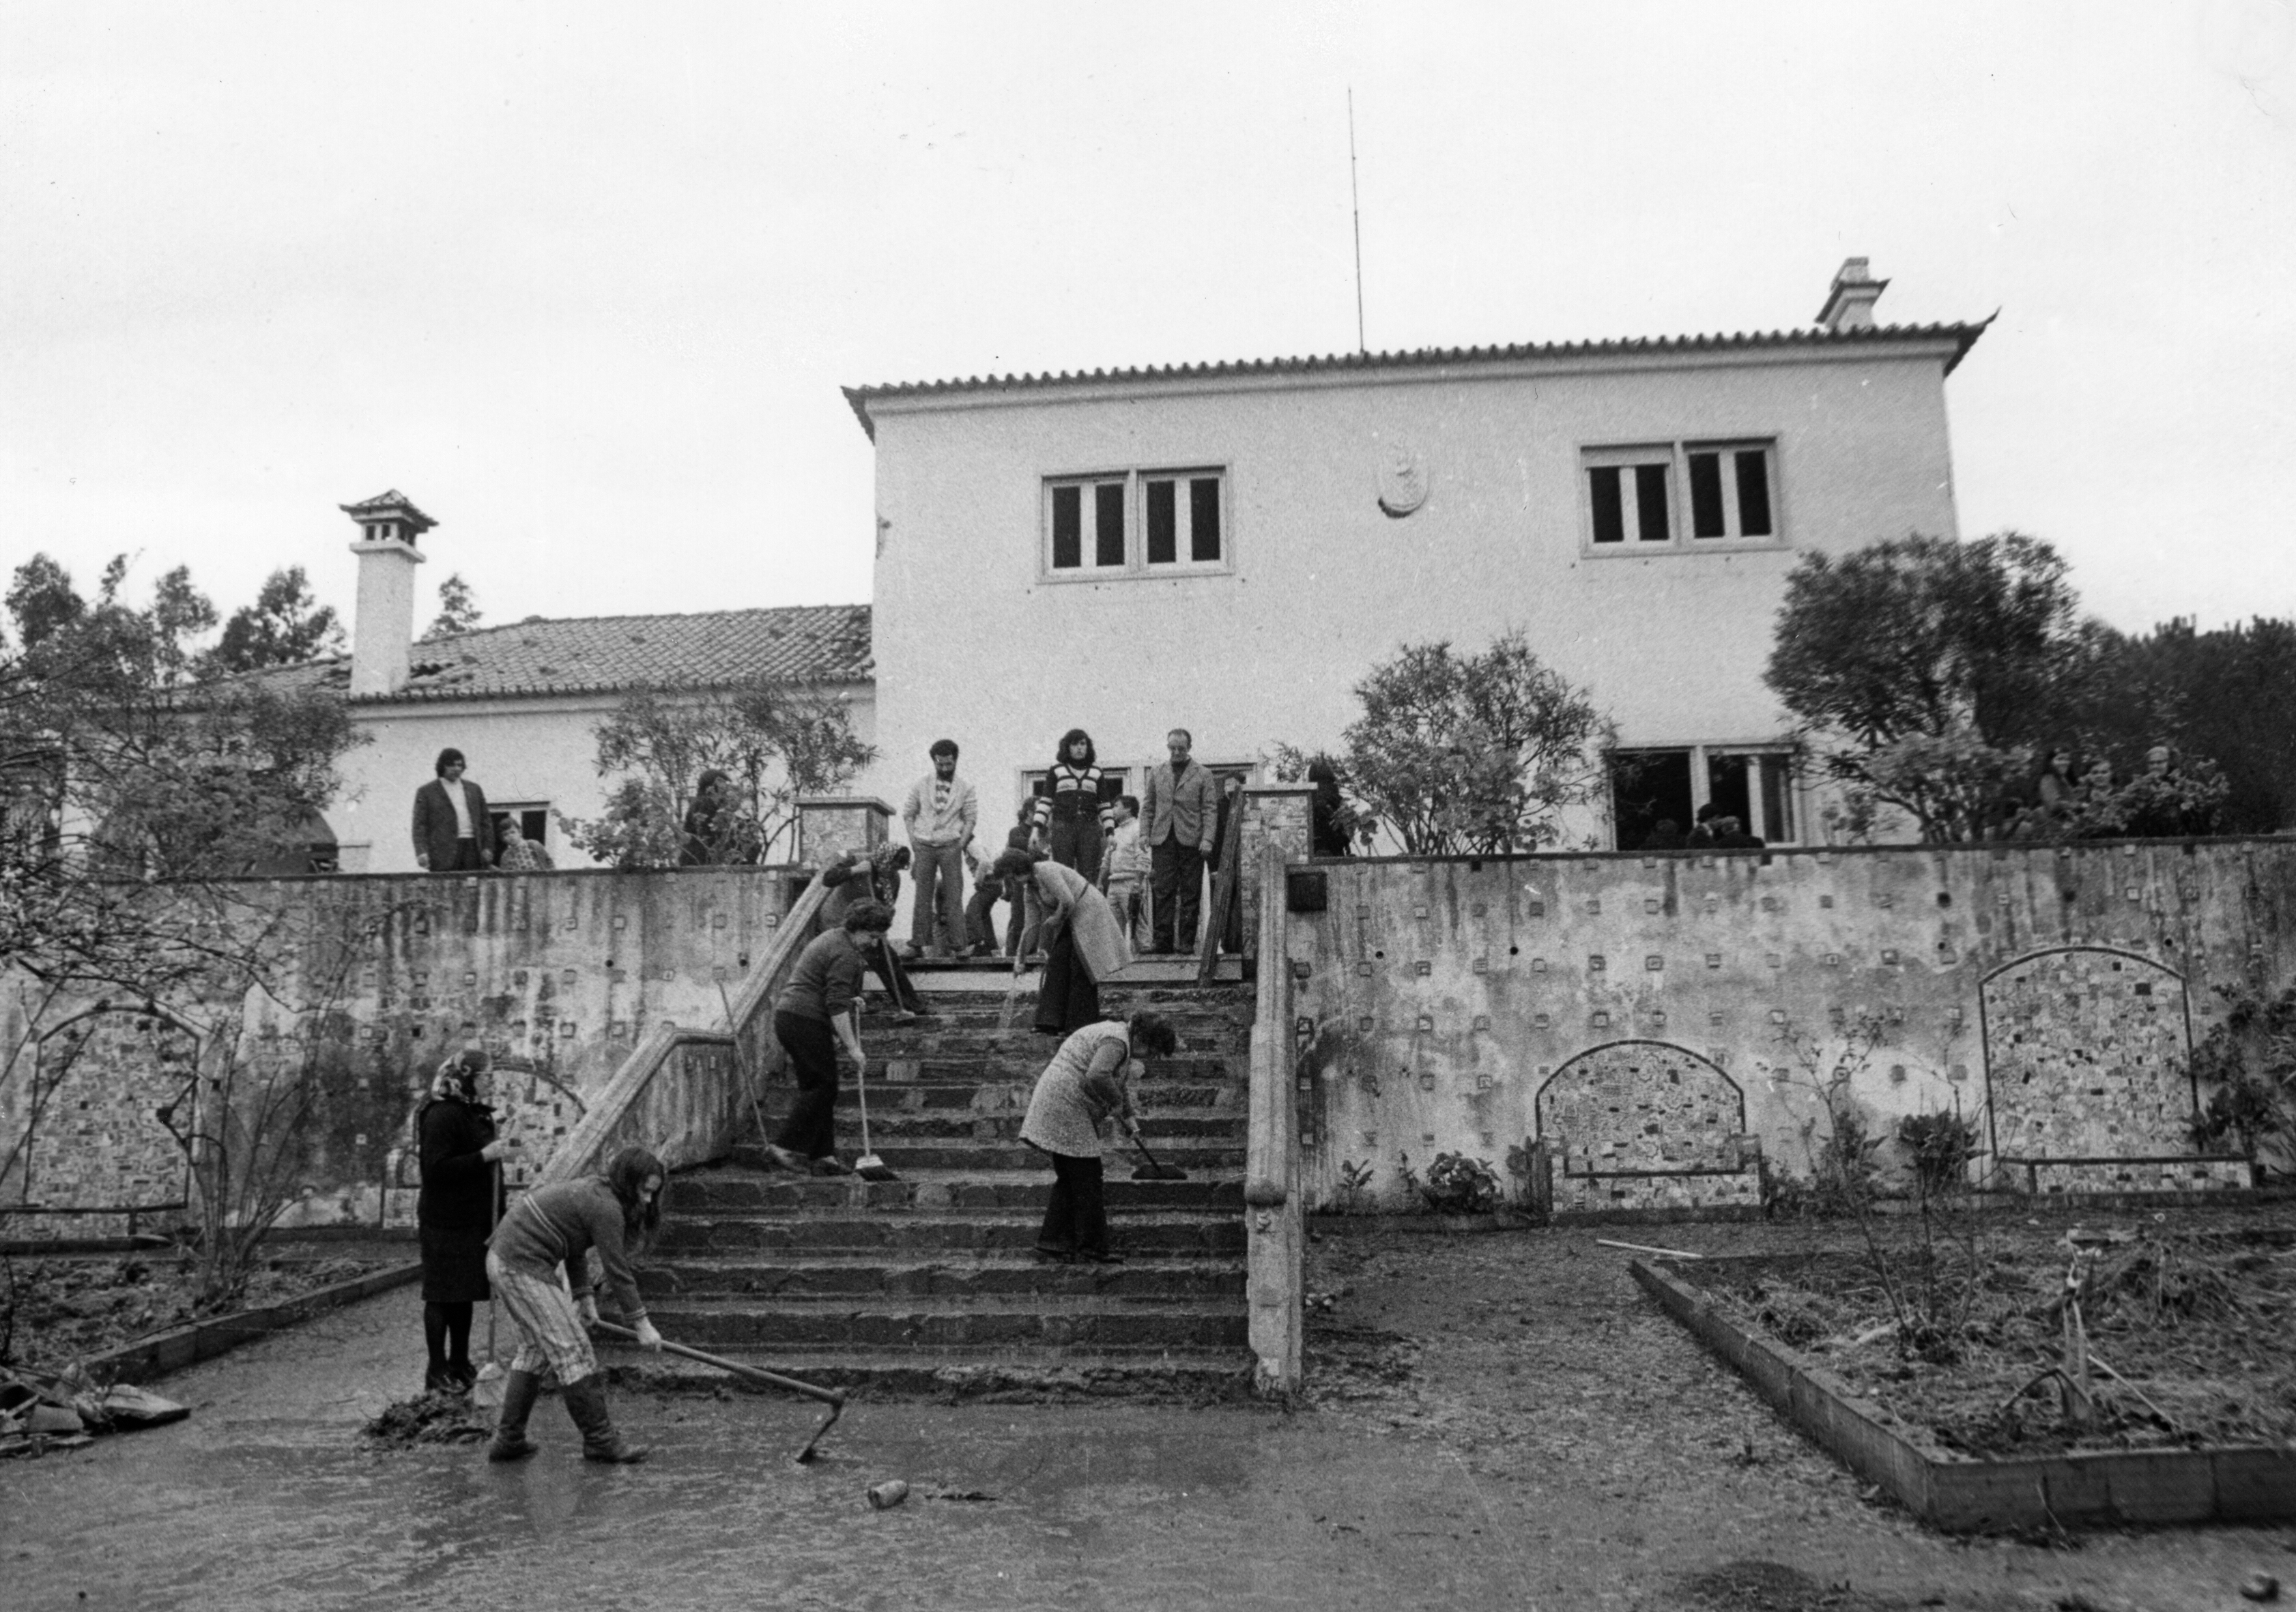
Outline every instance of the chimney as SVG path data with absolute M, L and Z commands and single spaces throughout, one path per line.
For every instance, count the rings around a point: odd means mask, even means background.
M 1834 278 L 1826 300 L 1816 321 L 1832 333 L 1874 327 L 1873 308 L 1890 282 L 1871 277 L 1866 257 L 1847 258 Z
M 359 562 L 349 690 L 351 697 L 389 695 L 405 686 L 410 675 L 415 568 L 427 558 L 415 546 L 420 535 L 438 524 L 395 489 L 361 503 L 339 506 L 361 529 L 361 537 L 348 546 Z

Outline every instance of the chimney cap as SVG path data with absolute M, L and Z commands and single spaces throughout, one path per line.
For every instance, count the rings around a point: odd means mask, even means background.
M 422 532 L 433 528 L 439 523 L 422 512 L 405 495 L 393 488 L 365 501 L 337 506 L 361 526 L 380 520 L 394 520 L 404 523 L 408 528 L 407 538 L 410 543 Z
M 1846 258 L 1833 279 L 1826 300 L 1816 317 L 1816 323 L 1832 331 L 1872 326 L 1872 308 L 1890 282 L 1872 277 L 1867 257 Z

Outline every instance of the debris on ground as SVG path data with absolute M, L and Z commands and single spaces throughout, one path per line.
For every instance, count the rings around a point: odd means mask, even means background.
M 0 1368 L 0 1457 L 43 1454 L 53 1450 L 77 1448 L 93 1441 L 93 1436 L 166 1424 L 189 1416 L 189 1408 L 132 1385 L 98 1383 L 78 1369 L 53 1374 L 23 1368 Z
M 492 1416 L 462 1393 L 437 1389 L 407 1400 L 395 1402 L 365 1424 L 363 1434 L 393 1448 L 406 1448 L 419 1444 L 470 1444 L 491 1437 L 494 1430 Z
M 244 1290 L 226 1302 L 201 1302 L 195 1256 L 165 1250 L 126 1256 L 41 1256 L 12 1260 L 8 1303 L 13 1306 L 14 1358 L 54 1367 L 160 1332 L 234 1311 L 267 1307 L 378 1270 L 381 1261 L 339 1256 L 313 1259 L 283 1255 L 266 1260 L 249 1273 Z

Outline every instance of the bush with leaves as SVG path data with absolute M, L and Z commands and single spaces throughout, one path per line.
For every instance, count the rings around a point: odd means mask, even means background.
M 1366 840 L 1383 831 L 1409 855 L 1500 855 L 1540 849 L 1561 839 L 1560 814 L 1600 798 L 1608 783 L 1603 759 L 1615 741 L 1615 729 L 1586 693 L 1538 659 L 1518 628 L 1479 653 L 1459 654 L 1447 641 L 1406 646 L 1354 687 L 1363 715 L 1344 731 L 1344 750 L 1332 758 L 1343 792 L 1353 799 L 1348 824 L 1352 839 Z M 1294 747 L 1278 746 L 1279 762 L 1296 758 L 1304 775 L 1306 757 Z
M 1441 1153 L 1434 1158 L 1419 1190 L 1431 1209 L 1437 1213 L 1456 1215 L 1488 1213 L 1497 1206 L 1503 1184 L 1490 1163 L 1456 1153 Z
M 849 702 L 834 692 L 760 681 L 728 688 L 695 691 L 650 690 L 629 694 L 594 730 L 596 772 L 612 781 L 603 814 L 595 819 L 558 818 L 570 842 L 600 862 L 620 867 L 674 867 L 687 852 L 687 818 L 704 773 L 726 773 L 729 786 L 699 832 L 696 852 L 710 863 L 754 863 L 794 853 L 798 798 L 840 790 L 877 755 L 853 728 Z
M 2191 1129 L 2195 1146 L 2207 1150 L 2234 1150 L 2253 1163 L 2287 1174 L 2296 1169 L 2296 989 L 2284 989 L 2276 996 L 2218 987 L 2227 1004 L 2226 1015 L 2193 1051 L 2190 1068 L 2208 1096 Z

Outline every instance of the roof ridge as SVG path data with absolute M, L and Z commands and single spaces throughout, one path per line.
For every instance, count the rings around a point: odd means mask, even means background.
M 867 406 L 873 399 L 939 395 L 976 390 L 1007 390 L 1080 386 L 1098 383 L 1374 369 L 1422 364 L 1629 353 L 1690 351 L 1800 345 L 1815 346 L 1951 339 L 1960 345 L 1946 366 L 1948 374 L 1999 314 L 1981 321 L 1873 325 L 1840 330 L 1813 327 L 1651 337 L 1587 338 L 1556 341 L 1420 348 L 1367 352 L 1200 361 L 879 383 L 840 389 L 859 421 L 874 438 Z
M 631 612 L 607 615 L 521 618 L 516 621 L 476 626 L 461 633 L 414 641 L 417 646 L 427 644 L 442 645 L 467 639 L 515 629 L 561 625 L 697 619 L 701 618 L 788 614 L 809 611 L 846 611 L 872 610 L 869 601 L 834 604 L 740 607 L 714 610 L 642 613 Z

